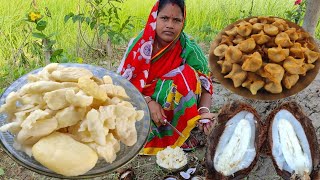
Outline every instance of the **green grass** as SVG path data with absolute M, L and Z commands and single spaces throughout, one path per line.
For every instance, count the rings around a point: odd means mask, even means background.
M 25 73 L 40 66 L 43 66 L 43 56 L 40 47 L 35 45 L 31 46 L 29 45 L 40 43 L 28 33 L 30 26 L 25 20 L 26 14 L 32 10 L 31 0 L 18 0 L 12 1 L 0 0 L 0 93 L 11 82 Z M 46 34 L 57 33 L 54 38 L 57 42 L 54 48 L 59 48 L 64 49 L 70 59 L 77 57 L 82 57 L 85 63 L 91 63 L 98 64 L 102 61 L 109 60 L 113 60 L 112 65 L 116 66 L 116 62 L 121 58 L 123 51 L 118 51 L 117 48 L 123 49 L 127 42 L 121 42 L 115 45 L 116 51 L 112 57 L 104 57 L 91 52 L 79 37 L 79 33 L 78 24 L 71 21 L 64 23 L 64 17 L 70 12 L 78 13 L 78 9 L 82 12 L 86 6 L 84 0 L 47 0 L 43 1 L 37 0 L 38 10 L 43 13 L 45 7 L 48 7 L 52 14 L 52 18 L 45 18 L 48 22 L 48 26 L 45 30 Z M 251 6 L 251 0 L 244 1 L 230 0 L 186 0 L 187 8 L 187 25 L 185 31 L 192 36 L 199 42 L 208 44 L 214 39 L 216 34 L 227 25 L 236 20 L 248 16 Z M 134 17 L 132 22 L 135 27 L 124 35 L 129 38 L 135 35 L 142 29 L 146 22 L 147 17 L 155 0 L 127 0 L 121 5 L 122 11 L 118 14 L 123 22 L 129 15 Z M 293 9 L 294 0 L 267 0 L 254 0 L 252 15 L 256 16 L 271 15 L 285 18 L 285 12 Z M 83 29 L 86 38 L 90 43 L 93 36 L 92 31 L 88 28 Z M 320 38 L 320 26 L 318 26 L 316 33 L 317 38 Z M 24 53 L 24 59 L 20 57 L 22 50 Z

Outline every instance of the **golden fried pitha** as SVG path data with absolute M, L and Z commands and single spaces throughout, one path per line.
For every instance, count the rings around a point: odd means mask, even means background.
M 255 34 L 251 36 L 255 41 L 257 45 L 258 44 L 261 45 L 266 43 L 272 39 L 267 35 L 265 35 L 264 31 L 260 31 L 260 32 L 259 34 Z
M 313 63 L 319 59 L 320 55 L 320 53 L 313 51 L 312 51 L 309 49 L 305 49 L 305 52 L 304 53 L 308 63 Z
M 225 60 L 228 61 L 232 63 L 236 63 L 241 62 L 242 53 L 237 47 L 233 46 L 229 46 L 225 53 Z
M 250 92 L 254 95 L 256 95 L 258 90 L 259 90 L 264 87 L 265 82 L 263 81 L 262 77 L 259 76 L 254 73 L 250 72 L 248 72 L 246 81 L 242 83 L 242 87 L 244 87 L 250 90 Z
M 299 79 L 299 75 L 295 74 L 291 75 L 293 74 L 286 73 L 282 81 L 282 83 L 287 89 L 291 89 L 292 87 L 293 86 L 297 83 Z
M 303 74 L 307 71 L 306 70 L 304 66 L 305 62 L 304 64 L 304 59 L 296 59 L 291 56 L 290 56 L 284 61 L 283 66 L 288 73 L 293 74 Z
M 280 46 L 276 47 L 278 48 L 269 48 L 268 51 L 268 58 L 273 62 L 279 63 L 280 62 L 286 59 L 289 55 L 289 49 L 284 49 Z
M 221 73 L 225 74 L 226 73 L 230 72 L 232 69 L 232 63 L 229 61 L 223 60 L 221 60 L 217 62 L 221 67 L 222 71 L 221 69 Z
M 252 30 L 252 24 L 245 21 L 240 22 L 237 26 L 237 33 L 242 36 L 245 37 L 249 36 L 251 34 Z
M 247 76 L 247 72 L 242 70 L 240 65 L 236 64 L 233 64 L 232 69 L 232 71 L 227 75 L 223 77 L 227 78 L 232 79 L 234 86 L 234 87 L 238 87 L 241 86 L 241 85 L 245 80 Z
M 282 47 L 285 48 L 293 46 L 293 43 L 292 43 L 288 34 L 284 32 L 282 32 L 278 34 L 275 39 L 275 42 L 277 45 Z
M 294 43 L 292 47 L 290 49 L 290 55 L 294 57 L 295 58 L 304 58 L 304 51 L 306 51 L 302 48 L 301 44 L 296 42 L 297 43 Z
M 270 82 L 266 84 L 265 83 L 264 89 L 268 91 L 269 92 L 273 93 L 274 94 L 281 93 L 283 89 L 282 90 L 282 86 L 281 83 L 277 82 L 278 83 L 274 82 Z
M 222 35 L 223 37 L 213 53 L 219 58 L 217 62 L 221 67 L 221 74 L 227 74 L 223 77 L 232 79 L 234 87 L 239 87 L 241 81 L 243 87 L 249 89 L 252 94 L 256 94 L 259 89 L 262 88 L 271 93 L 281 93 L 283 87 L 290 89 L 298 83 L 300 76 L 305 76 L 308 71 L 315 68 L 315 62 L 320 58 L 320 53 L 315 51 L 316 46 L 308 33 L 283 19 L 274 17 L 266 17 L 262 16 L 240 21 Z M 260 78 L 257 82 L 252 80 L 253 74 Z
M 255 40 L 253 38 L 249 38 L 239 43 L 237 46 L 242 52 L 246 52 L 247 53 L 252 51 L 256 46 Z
M 264 24 L 264 32 L 267 34 L 271 36 L 275 36 L 279 33 L 279 29 L 275 26 L 270 24 Z
M 296 28 L 289 28 L 289 29 L 285 31 L 286 35 L 287 33 L 291 41 L 296 41 L 299 37 L 297 31 L 296 33 Z
M 246 60 L 245 58 L 243 65 L 242 63 L 242 69 L 246 71 L 255 72 L 261 68 L 262 64 L 263 63 L 262 58 L 259 52 L 256 52 L 251 55 L 247 56 Z
M 224 57 L 225 56 L 225 52 L 228 48 L 229 47 L 225 44 L 223 44 L 219 45 L 216 49 L 215 47 L 214 54 L 215 55 L 220 57 Z
M 264 67 L 266 78 L 273 82 L 280 83 L 284 75 L 285 70 L 284 69 L 281 65 L 273 63 L 269 63 L 264 66 Z

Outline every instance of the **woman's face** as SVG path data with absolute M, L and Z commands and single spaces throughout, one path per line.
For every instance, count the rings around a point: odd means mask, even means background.
M 170 4 L 167 4 L 162 8 L 158 14 L 157 18 L 156 33 L 158 38 L 163 41 L 167 43 L 169 43 L 175 39 L 182 29 L 184 24 L 184 20 L 183 13 L 178 5 L 172 3 L 168 3 Z

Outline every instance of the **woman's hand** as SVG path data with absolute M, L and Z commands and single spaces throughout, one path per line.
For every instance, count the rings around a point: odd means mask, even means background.
M 204 113 L 200 114 L 201 117 L 198 123 L 198 125 L 199 129 L 203 131 L 206 135 L 209 135 L 210 132 L 213 127 L 213 122 L 215 119 L 216 115 L 215 113 L 211 113 L 207 112 L 209 113 Z M 209 122 L 202 123 L 201 120 L 204 120 L 205 119 L 209 120 Z
M 148 103 L 149 110 L 150 108 L 151 117 L 154 122 L 158 127 L 165 124 L 164 118 L 165 119 L 167 118 L 161 105 L 155 101 L 153 101 L 153 100 Z

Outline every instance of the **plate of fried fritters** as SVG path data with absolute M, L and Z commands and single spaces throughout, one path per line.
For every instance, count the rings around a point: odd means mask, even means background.
M 300 26 L 288 20 L 277 17 L 251 17 L 236 21 L 225 28 L 218 34 L 211 45 L 209 57 L 211 69 L 214 77 L 225 87 L 231 91 L 241 96 L 252 99 L 265 100 L 275 100 L 291 96 L 301 91 L 309 85 L 315 78 L 319 70 L 320 64 L 320 56 L 319 49 L 313 38 Z
M 92 178 L 105 175 L 124 165 L 136 157 L 146 142 L 150 128 L 150 117 L 148 108 L 141 93 L 127 80 L 116 73 L 95 65 L 69 63 L 61 64 L 54 63 L 35 70 L 23 76 L 11 84 L 0 97 L 0 145 L 14 161 L 31 170 L 51 177 L 79 179 L 84 178 Z

